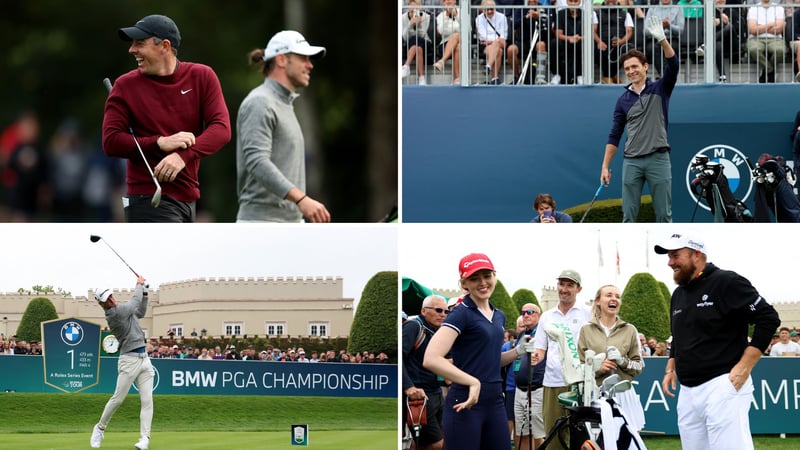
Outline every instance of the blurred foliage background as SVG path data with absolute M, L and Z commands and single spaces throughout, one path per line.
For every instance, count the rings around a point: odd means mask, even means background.
M 198 204 L 198 220 L 232 222 L 237 210 L 235 159 L 235 122 L 240 103 L 250 90 L 263 81 L 263 76 L 247 64 L 247 53 L 265 45 L 273 34 L 286 28 L 300 31 L 312 45 L 326 46 L 327 56 L 315 63 L 310 84 L 294 104 L 306 137 L 309 194 L 326 204 L 335 222 L 380 222 L 397 204 L 398 162 L 397 3 L 393 1 L 347 0 L 342 1 L 308 0 L 169 1 L 163 0 L 83 0 L 68 2 L 57 0 L 3 0 L 0 4 L 0 150 L 0 221 L 118 221 L 122 218 L 120 197 L 124 192 L 124 161 L 105 157 L 100 147 L 102 116 L 106 92 L 101 82 L 106 76 L 112 80 L 136 67 L 134 58 L 127 54 L 129 44 L 119 39 L 116 31 L 150 14 L 165 14 L 177 22 L 182 38 L 178 59 L 210 65 L 219 77 L 231 118 L 233 140 L 216 154 L 201 160 L 201 198 Z M 30 132 L 29 152 L 14 152 L 26 130 Z M 14 194 L 35 206 L 33 210 L 15 207 Z M 37 127 L 15 127 L 22 117 Z

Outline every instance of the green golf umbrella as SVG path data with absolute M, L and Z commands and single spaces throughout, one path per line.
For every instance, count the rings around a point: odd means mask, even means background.
M 409 315 L 418 315 L 421 310 L 422 301 L 428 296 L 433 294 L 441 296 L 448 300 L 448 297 L 441 293 L 433 290 L 425 286 L 410 278 L 404 277 L 402 279 L 402 293 L 403 297 L 402 310 Z

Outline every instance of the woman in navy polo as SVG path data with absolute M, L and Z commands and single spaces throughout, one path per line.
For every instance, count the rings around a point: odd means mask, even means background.
M 506 450 L 511 448 L 503 400 L 503 381 L 501 377 L 501 367 L 509 364 L 526 351 L 527 339 L 522 339 L 516 348 L 501 353 L 506 318 L 503 312 L 492 305 L 489 301 L 496 285 L 496 275 L 493 265 L 487 256 L 482 254 L 470 254 L 461 259 L 459 265 L 460 283 L 466 294 L 462 302 L 455 306 L 431 340 L 424 358 L 424 366 L 435 373 L 453 382 L 446 398 L 443 414 L 443 426 L 446 448 L 461 449 L 489 449 Z M 453 364 L 444 357 L 449 353 Z

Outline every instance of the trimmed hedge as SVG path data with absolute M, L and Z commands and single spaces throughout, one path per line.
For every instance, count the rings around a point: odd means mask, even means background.
M 584 221 L 584 223 L 621 223 L 623 217 L 621 203 L 621 198 L 611 198 L 613 199 L 597 200 Z M 641 196 L 641 205 L 637 221 L 641 223 L 651 222 L 655 222 L 655 214 L 652 205 L 652 197 L 648 195 Z M 584 213 L 589 206 L 591 201 L 583 204 L 574 206 L 563 210 L 572 217 L 574 223 L 579 223 Z

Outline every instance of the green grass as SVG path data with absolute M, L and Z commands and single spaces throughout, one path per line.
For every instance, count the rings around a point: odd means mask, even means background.
M 299 449 L 304 447 L 292 446 L 290 429 L 283 432 L 164 432 L 154 433 L 151 442 L 150 449 L 233 449 L 237 450 L 264 449 Z M 356 450 L 395 449 L 397 445 L 397 437 L 394 431 L 319 431 L 309 430 L 309 448 L 331 450 Z M 31 434 L 2 434 L 2 448 L 20 450 L 82 450 L 88 448 L 91 431 L 81 433 L 35 435 Z M 132 449 L 139 436 L 133 432 L 117 433 L 108 432 L 102 444 L 102 449 Z
M 241 396 L 154 396 L 154 415 L 151 438 L 153 447 L 189 449 L 220 448 L 250 449 L 261 448 L 291 448 L 291 424 L 308 424 L 310 447 L 334 450 L 388 448 L 397 448 L 397 399 L 306 397 Z M 97 421 L 110 394 L 52 394 L 2 393 L 0 400 L 6 420 L 0 421 L 0 447 L 12 449 L 56 449 L 63 450 L 87 448 L 92 427 Z M 138 438 L 139 420 L 139 395 L 129 395 L 108 426 L 102 448 L 130 448 Z
M 800 448 L 800 435 L 788 435 L 783 439 L 778 436 L 754 436 L 754 445 L 755 449 L 783 450 L 795 450 Z M 644 442 L 649 450 L 681 450 L 681 446 L 679 437 L 645 437 Z

